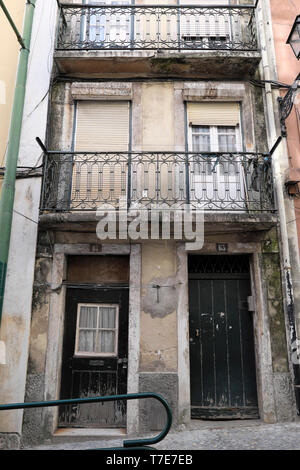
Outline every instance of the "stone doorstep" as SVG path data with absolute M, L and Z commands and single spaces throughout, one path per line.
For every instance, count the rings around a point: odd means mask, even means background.
M 100 441 L 98 442 L 114 439 L 120 439 L 120 444 L 122 447 L 123 439 L 127 438 L 126 428 L 58 428 L 53 434 L 51 438 L 46 440 L 42 445 L 45 446 L 50 445 L 68 444 L 92 441 Z

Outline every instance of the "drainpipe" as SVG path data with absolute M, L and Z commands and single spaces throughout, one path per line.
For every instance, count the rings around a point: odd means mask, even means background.
M 36 0 L 27 0 L 22 38 L 17 29 L 3 1 L 0 0 L 0 6 L 12 27 L 21 46 L 14 97 L 6 157 L 6 169 L 2 187 L 2 191 L 0 203 L 0 329 L 1 324 L 4 296 L 7 267 L 12 221 L 13 208 L 14 202 L 16 173 L 20 143 L 25 96 L 28 66 L 29 50 L 31 38 L 34 13 Z
M 276 193 L 278 205 L 279 224 L 280 224 L 284 282 L 287 306 L 287 312 L 289 324 L 290 344 L 291 356 L 293 352 L 293 344 L 297 346 L 297 337 L 294 308 L 294 298 L 291 271 L 290 251 L 289 250 L 287 224 L 283 191 L 283 182 L 279 156 L 276 157 L 272 159 L 272 163 Z M 269 23 L 265 20 L 264 9 L 267 5 L 261 1 L 257 11 L 257 16 L 260 33 L 262 61 L 264 80 L 272 80 L 271 74 L 267 49 L 267 43 L 265 31 L 265 25 Z M 271 83 L 265 83 L 265 93 L 267 116 L 267 122 L 269 138 L 269 142 L 272 146 L 278 137 L 276 127 L 273 100 L 273 95 Z M 300 416 L 300 364 L 296 364 L 293 360 L 293 368 L 297 412 Z

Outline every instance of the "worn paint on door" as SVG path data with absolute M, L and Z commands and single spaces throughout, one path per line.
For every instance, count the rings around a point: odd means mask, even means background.
M 258 418 L 253 326 L 252 312 L 248 311 L 247 297 L 251 296 L 249 273 L 249 263 L 246 257 L 228 256 L 198 256 L 190 256 L 189 267 L 190 339 L 191 397 L 191 418 L 210 419 L 229 419 Z
M 128 288 L 87 289 L 69 288 L 66 295 L 66 310 L 61 387 L 61 398 L 86 398 L 96 396 L 103 396 L 127 393 L 128 330 Z M 59 422 L 59 427 L 124 427 L 126 423 L 126 401 L 73 405 L 60 407 Z

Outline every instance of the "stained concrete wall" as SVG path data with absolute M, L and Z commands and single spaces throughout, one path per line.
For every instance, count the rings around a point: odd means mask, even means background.
M 297 229 L 298 222 L 297 209 L 294 199 L 289 195 L 284 183 L 291 178 L 292 168 L 297 166 L 297 148 L 291 156 L 291 142 L 289 138 L 295 136 L 295 128 L 293 118 L 295 107 L 286 122 L 290 130 L 288 139 L 283 139 L 273 156 L 274 166 L 276 170 L 274 177 L 277 187 L 277 196 L 280 202 L 281 240 L 280 250 L 289 266 L 284 272 L 286 276 L 284 305 L 286 318 L 292 308 L 298 330 L 298 338 L 300 331 L 300 282 L 299 233 Z M 288 29 L 297 13 L 294 2 L 289 2 L 284 12 L 281 11 L 282 7 L 281 3 L 276 0 L 267 0 L 258 4 L 259 26 L 261 35 L 267 43 L 267 46 L 260 69 L 262 79 L 271 78 L 277 81 L 286 79 L 287 83 L 292 83 L 298 71 L 297 59 L 293 58 L 289 46 L 285 43 L 287 38 L 283 40 L 284 35 L 288 33 Z M 277 100 L 283 90 L 274 89 L 271 96 L 266 89 L 265 97 L 266 107 L 269 146 L 272 147 L 273 143 L 281 133 L 279 118 L 279 112 Z M 293 326 L 288 333 L 290 354 L 293 331 Z M 289 292 L 294 294 L 292 300 Z M 290 282 L 292 286 L 292 292 L 290 288 Z
M 296 415 L 295 398 L 291 370 L 289 362 L 288 343 L 289 333 L 285 318 L 284 305 L 284 300 L 282 286 L 283 281 L 280 266 L 279 239 L 275 228 L 265 234 L 265 238 L 262 242 L 262 252 L 261 256 L 263 280 L 263 286 L 265 290 L 265 294 L 268 316 L 271 352 L 276 413 L 276 421 L 291 421 L 295 419 Z
M 164 241 L 156 244 L 151 242 L 142 246 L 142 301 L 141 324 L 141 344 L 140 371 L 145 372 L 152 372 L 156 371 L 173 372 L 177 372 L 177 322 L 176 317 L 178 290 L 176 278 L 176 245 Z M 155 288 L 157 285 L 162 287 Z
M 176 278 L 176 245 L 166 241 L 155 243 L 148 243 L 142 245 L 142 280 L 140 338 L 140 391 L 154 391 L 162 394 L 170 403 L 174 416 L 174 421 L 177 421 L 178 386 L 177 343 L 177 318 L 178 288 Z M 163 82 L 159 83 L 142 83 L 141 88 L 141 117 L 142 123 L 141 148 L 145 151 L 173 151 L 175 142 L 174 109 L 174 84 L 170 82 Z M 161 410 L 161 406 L 154 400 L 150 400 L 140 404 L 140 417 L 141 429 L 161 429 L 165 421 L 165 417 Z

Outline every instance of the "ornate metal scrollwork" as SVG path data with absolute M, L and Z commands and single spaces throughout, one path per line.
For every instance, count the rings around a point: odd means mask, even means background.
M 163 207 L 182 207 L 187 203 L 196 208 L 211 211 L 259 212 L 274 211 L 273 183 L 272 170 L 268 155 L 256 153 L 210 153 L 166 152 L 86 152 L 79 153 L 48 152 L 45 161 L 41 207 L 41 211 L 61 211 L 96 210 L 108 203 L 117 209 L 122 199 L 129 207 L 136 203 L 141 208 L 150 209 L 153 204 L 165 205 Z
M 281 128 L 281 132 L 283 137 L 287 137 L 287 131 L 285 122 L 289 115 L 292 109 L 296 95 L 297 94 L 300 80 L 300 73 L 299 73 L 294 82 L 289 88 L 284 98 L 280 97 L 278 98 L 279 108 L 279 113 Z
M 200 6 L 172 6 L 144 5 L 69 5 L 61 5 L 60 20 L 57 42 L 57 50 L 183 50 L 222 50 L 257 51 L 257 41 L 255 23 L 255 7 L 243 6 L 216 6 L 212 7 Z

